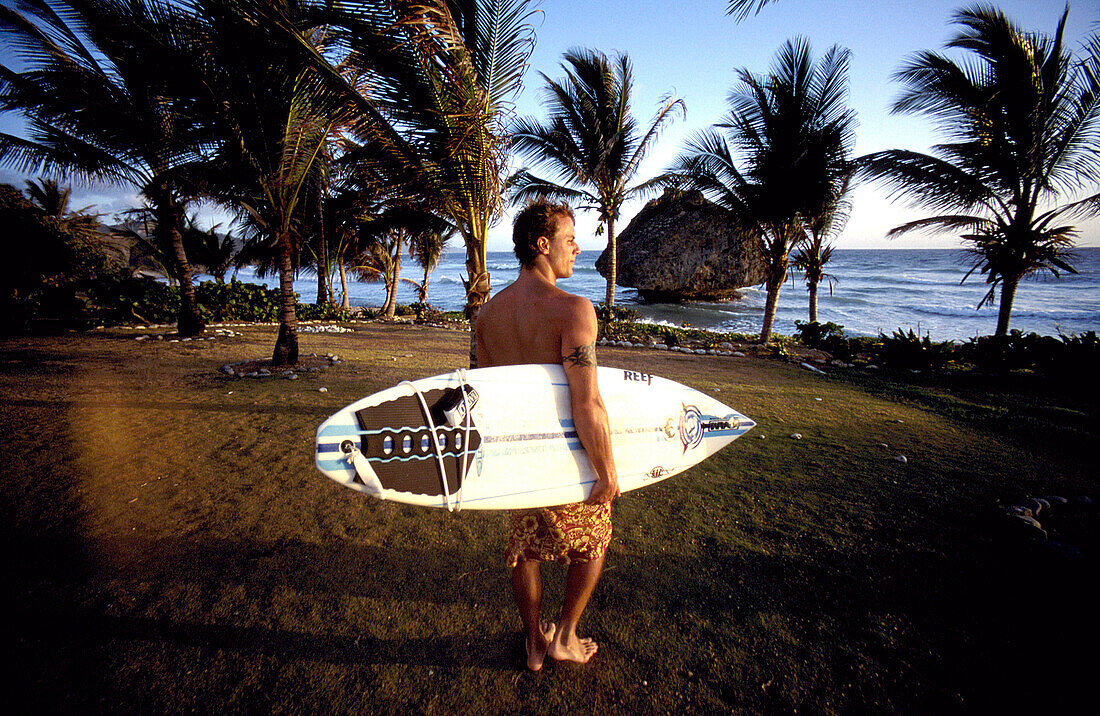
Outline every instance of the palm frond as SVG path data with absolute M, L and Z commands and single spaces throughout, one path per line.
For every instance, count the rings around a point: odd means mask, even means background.
M 739 23 L 744 20 L 751 14 L 758 14 L 766 6 L 778 0 L 728 0 L 727 15 L 734 16 Z
M 525 170 L 519 170 L 508 179 L 506 186 L 509 198 L 513 205 L 520 206 L 533 199 L 544 198 L 556 201 L 563 201 L 573 204 L 583 202 L 595 208 L 596 198 L 589 192 L 568 187 L 542 179 Z

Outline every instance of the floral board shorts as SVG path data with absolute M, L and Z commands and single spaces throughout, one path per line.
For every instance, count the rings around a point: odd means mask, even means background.
M 573 562 L 586 562 L 598 559 L 604 555 L 612 534 L 611 503 L 594 505 L 576 503 L 557 507 L 508 512 L 506 519 L 508 538 L 506 558 L 508 567 L 515 567 L 519 560 L 554 561 L 567 565 Z

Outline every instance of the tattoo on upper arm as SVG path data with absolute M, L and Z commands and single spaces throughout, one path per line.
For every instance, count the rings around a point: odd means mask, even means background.
M 583 367 L 596 367 L 596 361 L 594 344 L 589 344 L 576 347 L 570 354 L 563 356 L 562 361 L 563 365 L 567 365 Z

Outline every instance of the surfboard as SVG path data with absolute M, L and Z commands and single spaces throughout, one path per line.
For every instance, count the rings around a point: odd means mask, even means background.
M 402 383 L 349 404 L 322 423 L 316 433 L 316 468 L 343 486 L 386 500 L 445 509 L 522 509 L 566 504 L 586 500 L 597 478 L 573 425 L 568 381 L 561 365 L 522 365 L 466 370 Z M 673 381 L 639 371 L 601 366 L 597 368 L 597 384 L 607 407 L 619 484 L 624 493 L 674 476 L 716 452 L 755 426 L 754 421 L 706 394 Z

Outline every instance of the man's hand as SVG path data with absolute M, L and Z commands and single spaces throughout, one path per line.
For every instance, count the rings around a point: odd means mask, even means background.
M 610 502 L 619 496 L 621 493 L 616 477 L 609 479 L 598 479 L 594 485 L 590 494 L 586 502 L 588 504 L 598 504 Z

